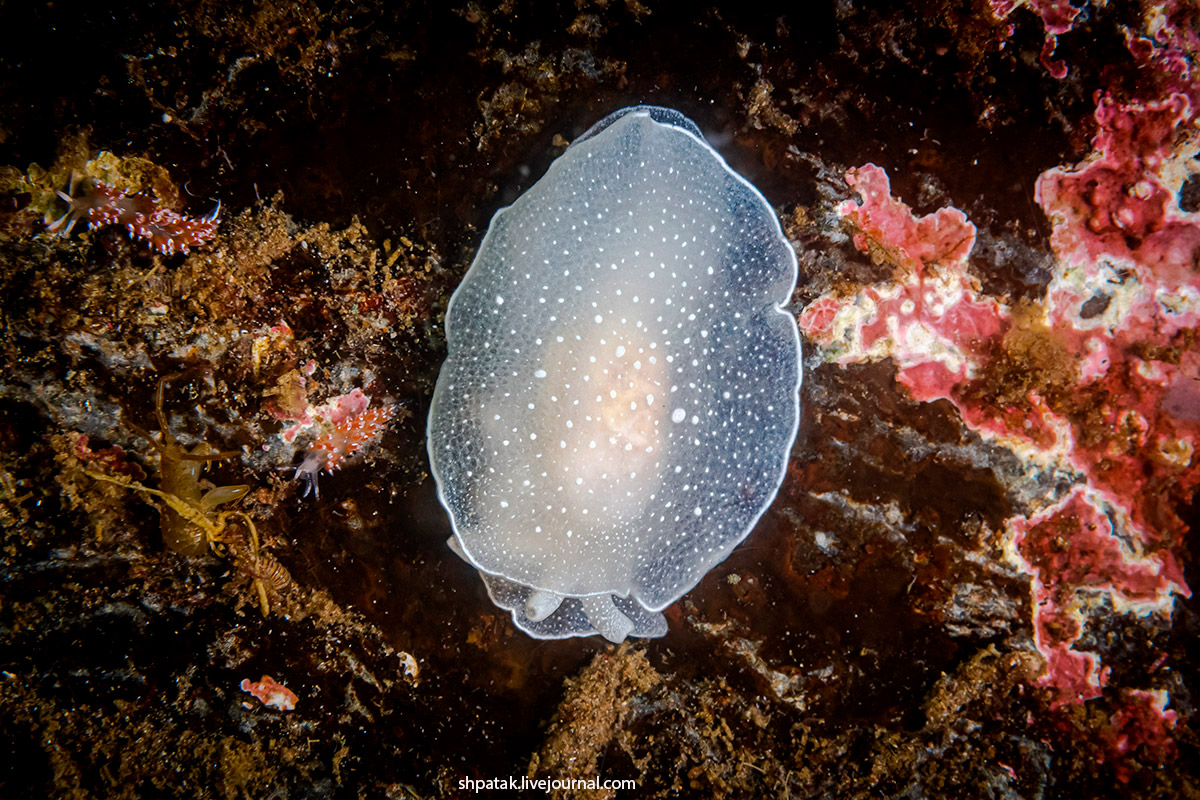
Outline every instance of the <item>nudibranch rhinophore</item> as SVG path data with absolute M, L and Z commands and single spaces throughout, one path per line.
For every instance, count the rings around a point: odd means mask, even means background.
M 544 639 L 600 634 L 612 641 L 665 635 L 668 625 L 660 611 L 689 591 L 747 535 L 778 492 L 798 426 L 801 355 L 796 319 L 784 309 L 797 281 L 797 259 L 770 205 L 752 185 L 732 170 L 685 115 L 665 107 L 637 106 L 614 112 L 577 139 L 513 205 L 496 213 L 471 267 L 452 297 L 445 317 L 448 352 L 433 395 L 427 430 L 431 470 L 455 531 L 449 546 L 480 572 L 491 597 L 527 634 Z

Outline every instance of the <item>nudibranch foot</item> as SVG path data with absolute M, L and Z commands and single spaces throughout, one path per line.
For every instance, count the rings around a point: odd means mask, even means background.
M 605 638 L 614 643 L 621 643 L 634 630 L 634 623 L 616 607 L 613 595 L 591 595 L 580 598 L 581 605 L 590 625 Z
M 666 635 L 668 628 L 666 620 L 661 613 L 647 609 L 634 599 L 605 594 L 583 597 L 563 596 L 551 591 L 534 589 L 495 575 L 480 572 L 489 596 L 497 607 L 510 611 L 517 627 L 535 638 L 557 639 L 598 634 L 615 643 L 631 637 L 656 638 Z M 463 554 L 455 538 L 451 537 L 446 544 L 468 564 L 471 560 Z
M 531 592 L 525 603 L 525 614 L 528 619 L 535 622 L 542 621 L 556 611 L 563 601 L 563 596 L 553 592 L 541 590 L 536 590 Z

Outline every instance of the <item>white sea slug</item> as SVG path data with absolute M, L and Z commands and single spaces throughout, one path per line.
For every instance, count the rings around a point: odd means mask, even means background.
M 638 105 L 611 114 L 578 139 L 522 197 L 496 214 L 471 267 L 453 296 L 446 315 L 448 356 L 439 375 L 428 420 L 428 445 L 434 478 L 454 529 L 450 547 L 479 571 L 493 600 L 528 634 L 543 639 L 600 634 L 612 641 L 665 635 L 668 626 L 660 611 L 689 591 L 748 534 L 780 488 L 798 423 L 801 356 L 796 321 L 784 309 L 797 279 L 797 260 L 768 202 L 708 145 L 693 122 L 672 109 Z

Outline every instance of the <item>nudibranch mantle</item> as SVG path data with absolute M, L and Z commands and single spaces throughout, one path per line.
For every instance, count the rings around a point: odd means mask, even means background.
M 528 634 L 543 639 L 600 634 L 612 641 L 666 634 L 662 610 L 686 593 L 748 534 L 778 492 L 798 426 L 802 355 L 795 317 L 784 309 L 797 282 L 797 259 L 771 207 L 757 189 L 730 168 L 687 117 L 669 108 L 638 106 L 614 112 L 577 139 L 514 204 L 496 213 L 473 263 L 452 297 L 446 316 L 447 355 L 433 395 L 427 430 L 432 473 L 453 526 L 452 549 L 479 571 L 493 600 Z

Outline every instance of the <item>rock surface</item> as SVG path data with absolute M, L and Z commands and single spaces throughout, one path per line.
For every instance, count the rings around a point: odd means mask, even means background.
M 0 737 L 0 795 L 62 797 L 474 797 L 467 779 L 636 779 L 638 797 L 1188 797 L 1200 793 L 1192 688 L 1196 688 L 1195 447 L 1200 426 L 1200 222 L 1196 216 L 1197 18 L 1187 3 L 804 4 L 762 17 L 745 4 L 587 2 L 555 7 L 517 0 L 493 5 L 201 3 L 110 8 L 6 3 L 0 23 L 20 35 L 0 55 L 0 477 Z M 423 421 L 443 350 L 444 309 L 496 209 L 512 202 L 601 114 L 636 102 L 678 107 L 777 210 L 801 259 L 794 310 L 806 340 L 801 429 L 780 496 L 745 542 L 667 613 L 669 635 L 649 643 L 531 640 L 491 603 L 472 569 L 444 548 L 450 530 L 426 471 Z M 47 231 L 68 209 L 56 192 L 92 192 L 101 182 L 195 220 L 222 203 L 215 241 L 164 255 L 114 227 Z M 316 443 L 369 408 L 387 407 L 387 423 L 308 498 L 290 474 Z M 206 555 L 185 557 L 167 548 L 157 506 L 209 543 Z M 582 786 L 555 790 L 562 797 L 622 796 L 621 790 Z M 203 442 L 205 472 L 176 469 Z

